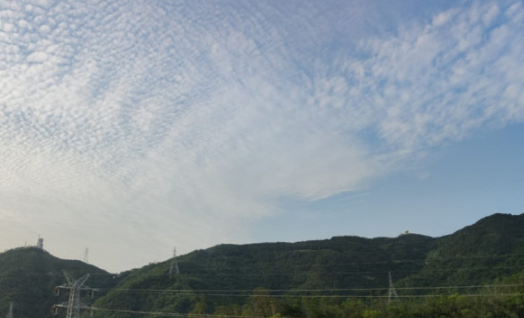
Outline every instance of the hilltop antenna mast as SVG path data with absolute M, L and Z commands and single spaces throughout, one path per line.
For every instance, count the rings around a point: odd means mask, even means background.
M 84 258 L 84 263 L 89 264 L 88 257 L 89 248 L 87 248 L 85 249 Z
M 65 277 L 67 281 L 67 283 L 54 288 L 55 295 L 58 296 L 61 289 L 65 289 L 70 291 L 69 298 L 67 303 L 58 304 L 53 306 L 51 310 L 53 314 L 57 314 L 58 307 L 67 308 L 66 318 L 80 318 L 80 309 L 85 309 L 92 314 L 91 307 L 80 303 L 80 291 L 87 291 L 88 294 L 92 299 L 95 291 L 99 290 L 87 287 L 83 287 L 85 283 L 89 277 L 89 273 L 80 278 L 76 280 L 71 276 L 67 272 L 63 271 Z
M 6 318 L 14 318 L 13 313 L 13 302 L 10 302 L 10 305 L 8 314 Z
M 399 300 L 399 298 L 397 294 L 393 284 L 393 280 L 391 274 L 391 272 L 388 272 L 389 278 L 389 284 L 388 299 L 388 303 L 389 305 L 392 300 Z
M 173 251 L 173 256 L 171 264 L 169 271 L 169 274 L 179 274 L 179 269 L 176 258 L 176 246 Z

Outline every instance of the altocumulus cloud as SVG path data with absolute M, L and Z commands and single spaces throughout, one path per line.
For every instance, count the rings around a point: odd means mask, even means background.
M 477 130 L 524 121 L 522 65 L 523 41 L 511 41 L 522 36 L 524 11 L 520 2 L 473 2 L 467 5 L 437 12 L 430 18 L 394 23 L 396 32 L 355 32 L 381 15 L 373 7 L 348 3 L 336 9 L 306 2 L 297 9 L 284 5 L 253 3 L 248 7 L 234 2 L 120 2 L 28 1 L 24 3 L 2 2 L 0 38 L 0 213 L 2 240 L 24 240 L 41 232 L 60 255 L 79 255 L 86 245 L 98 251 L 101 266 L 117 271 L 168 257 L 165 253 L 175 241 L 183 252 L 223 242 L 249 242 L 248 224 L 276 212 L 278 198 L 290 196 L 303 200 L 315 200 L 362 187 L 443 143 L 460 140 Z M 345 29 L 356 26 L 346 37 Z

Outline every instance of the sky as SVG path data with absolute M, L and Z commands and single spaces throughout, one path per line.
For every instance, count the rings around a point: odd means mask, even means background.
M 447 235 L 494 213 L 522 214 L 524 207 L 524 4 L 519 0 L 477 1 L 356 0 L 218 1 L 146 1 L 0 0 L 0 251 L 36 243 L 39 236 L 44 238 L 44 248 L 59 258 L 83 260 L 88 247 L 88 262 L 114 273 L 169 259 L 176 245 L 178 255 L 224 243 L 291 242 L 345 235 L 394 237 L 405 231 L 437 237 Z

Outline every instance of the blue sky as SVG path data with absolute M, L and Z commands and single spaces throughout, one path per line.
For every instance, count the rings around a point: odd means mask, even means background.
M 114 273 L 169 258 L 174 245 L 181 254 L 218 244 L 321 239 L 336 235 L 395 236 L 404 230 L 434 236 L 447 235 L 494 212 L 522 214 L 524 105 L 524 40 L 524 7 L 520 1 L 432 1 L 430 5 L 417 1 L 135 1 L 34 1 L 0 1 L 0 251 L 35 242 L 40 233 L 48 250 L 59 257 L 82 259 L 88 246 L 92 263 Z
M 524 169 L 518 169 L 524 159 L 524 148 L 521 141 L 524 134 L 524 125 L 513 125 L 503 129 L 483 132 L 466 140 L 442 148 L 425 161 L 390 174 L 361 191 L 346 192 L 317 202 L 308 202 L 288 200 L 282 204 L 284 208 L 278 218 L 285 218 L 285 222 L 277 222 L 272 218 L 266 219 L 256 232 L 262 240 L 267 231 L 274 233 L 283 241 L 300 241 L 315 237 L 319 239 L 333 236 L 350 234 L 367 237 L 387 236 L 393 237 L 406 230 L 435 237 L 450 234 L 463 227 L 470 225 L 480 218 L 495 213 L 508 213 L 517 214 L 524 213 L 521 199 L 524 183 Z

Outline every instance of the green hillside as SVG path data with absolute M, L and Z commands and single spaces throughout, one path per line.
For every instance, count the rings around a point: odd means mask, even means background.
M 57 298 L 53 292 L 53 288 L 64 283 L 63 270 L 78 278 L 89 272 L 90 277 L 86 285 L 109 288 L 113 287 L 118 282 L 112 275 L 94 266 L 78 261 L 58 259 L 45 251 L 34 247 L 24 247 L 11 250 L 0 254 L 0 314 L 7 315 L 9 308 L 9 303 L 13 301 L 13 310 L 15 318 L 46 317 L 52 317 L 50 309 L 53 304 L 67 301 L 66 295 Z
M 337 237 L 327 240 L 292 243 L 269 243 L 242 245 L 220 245 L 204 250 L 198 250 L 178 258 L 180 275 L 168 275 L 170 261 L 145 267 L 132 273 L 118 288 L 96 302 L 98 307 L 165 312 L 187 312 L 205 305 L 206 311 L 212 312 L 224 305 L 249 303 L 253 290 L 260 288 L 273 296 L 281 297 L 285 295 L 304 296 L 315 295 L 382 296 L 387 295 L 389 272 L 393 275 L 397 287 L 434 287 L 484 284 L 520 272 L 524 263 L 523 238 L 524 216 L 495 214 L 448 236 L 436 238 L 413 234 L 401 235 L 395 238 L 379 238 L 369 239 L 351 236 Z M 109 313 L 109 317 L 130 317 L 129 313 Z M 458 292 L 444 289 L 430 292 Z M 421 293 L 416 290 L 409 290 L 409 294 Z
M 437 239 L 435 246 L 427 255 L 423 269 L 418 273 L 412 275 L 404 281 L 399 282 L 399 286 L 437 286 L 460 285 L 474 285 L 490 283 L 497 279 L 515 274 L 524 269 L 524 214 L 519 215 L 495 214 L 479 221 L 452 234 Z
M 219 245 L 208 249 L 195 251 L 177 258 L 180 274 L 168 274 L 172 260 L 150 265 L 114 276 L 93 266 L 77 261 L 60 260 L 42 250 L 34 248 L 19 248 L 0 254 L 0 312 L 7 313 L 10 300 L 15 303 L 16 318 L 39 316 L 50 317 L 49 309 L 52 304 L 65 301 L 65 294 L 58 300 L 52 293 L 53 287 L 64 282 L 63 269 L 78 278 L 88 272 L 91 276 L 86 284 L 101 289 L 94 302 L 97 317 L 121 318 L 135 317 L 139 311 L 154 316 L 181 313 L 201 314 L 208 313 L 242 316 L 271 316 L 278 313 L 292 317 L 350 317 L 349 312 L 359 313 L 354 317 L 363 317 L 366 310 L 374 310 L 383 314 L 392 310 L 391 306 L 381 307 L 388 295 L 390 272 L 400 296 L 442 294 L 440 301 L 423 298 L 406 299 L 402 303 L 410 308 L 396 308 L 408 316 L 430 317 L 429 311 L 440 312 L 443 317 L 461 317 L 465 315 L 445 313 L 449 308 L 474 314 L 482 300 L 475 302 L 468 298 L 456 298 L 456 294 L 474 293 L 484 297 L 486 289 L 474 287 L 468 289 L 448 287 L 509 283 L 516 285 L 510 291 L 519 298 L 508 305 L 505 298 L 499 302 L 491 299 L 487 302 L 497 308 L 486 311 L 513 314 L 520 310 L 524 279 L 524 215 L 495 214 L 450 235 L 438 238 L 414 234 L 407 234 L 392 238 L 365 238 L 350 236 L 334 237 L 330 239 L 292 243 L 266 243 L 242 245 Z M 489 289 L 492 294 L 505 295 L 509 289 Z M 391 313 L 391 317 L 403 316 Z M 369 297 L 378 297 L 375 302 Z
M 170 261 L 145 267 L 130 274 L 117 289 L 109 292 L 107 296 L 97 301 L 95 306 L 102 308 L 116 308 L 135 311 L 186 312 L 196 308 L 205 299 L 206 308 L 211 311 L 220 306 L 246 302 L 254 289 L 278 290 L 280 294 L 296 294 L 297 290 L 303 295 L 311 295 L 306 290 L 338 290 L 337 294 L 355 295 L 355 291 L 347 290 L 349 288 L 376 288 L 388 286 L 388 272 L 395 270 L 400 278 L 422 269 L 422 262 L 405 261 L 424 258 L 433 244 L 434 238 L 411 234 L 393 238 L 368 239 L 357 237 L 337 237 L 327 240 L 292 243 L 271 243 L 240 245 L 221 245 L 205 250 L 198 250 L 178 258 L 179 275 L 168 275 Z M 107 317 L 126 317 L 131 315 L 124 313 L 104 313 Z M 328 296 L 334 291 L 327 291 Z

